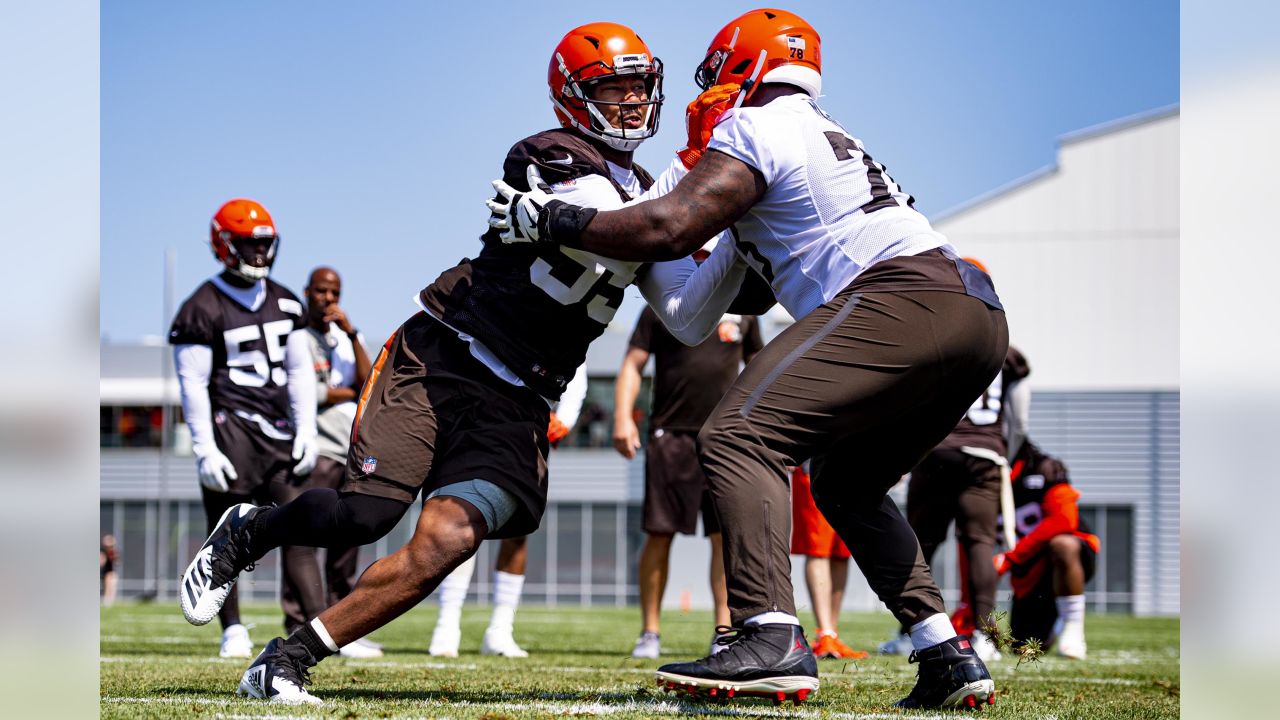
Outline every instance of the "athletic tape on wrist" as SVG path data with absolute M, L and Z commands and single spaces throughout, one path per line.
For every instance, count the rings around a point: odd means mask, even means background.
M 581 247 L 581 235 L 598 211 L 593 208 L 586 208 L 569 204 L 559 200 L 551 200 L 539 215 L 539 236 L 544 241 L 554 242 L 563 246 L 577 248 Z

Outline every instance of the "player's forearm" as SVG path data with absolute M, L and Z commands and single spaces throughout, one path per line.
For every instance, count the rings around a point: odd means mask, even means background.
M 359 390 L 355 387 L 331 387 L 326 390 L 325 403 L 328 405 L 334 405 L 345 402 L 354 401 L 358 396 Z
M 766 187 L 759 173 L 741 161 L 718 152 L 710 152 L 669 194 L 618 210 L 596 213 L 576 237 L 556 238 L 564 244 L 616 259 L 631 261 L 668 260 L 686 256 L 741 218 L 763 195 Z
M 638 284 L 646 300 L 673 336 L 683 343 L 691 346 L 700 343 L 713 331 L 736 296 L 748 269 L 736 252 L 731 238 L 725 234 L 705 262 L 699 265 L 688 258 L 654 264 Z
M 615 386 L 615 423 L 625 420 L 629 421 L 633 420 L 636 399 L 638 395 L 642 379 L 641 372 L 631 362 L 625 362 L 620 371 Z
M 671 260 L 689 255 L 713 235 L 699 236 L 690 229 L 689 214 L 667 197 L 630 206 L 620 210 L 597 213 L 576 241 L 566 244 L 590 252 L 624 261 L 656 261 Z
M 303 436 L 314 436 L 316 432 L 316 417 L 317 403 L 314 368 L 311 363 L 310 343 L 305 330 L 295 330 L 287 337 L 284 364 L 287 376 L 287 389 L 291 415 L 295 428 L 295 432 Z
M 174 358 L 184 416 L 191 434 L 193 449 L 199 456 L 216 447 L 212 426 L 211 404 L 208 387 L 212 371 L 212 349 L 206 346 L 196 345 L 179 345 L 174 348 Z
M 355 373 L 354 382 L 352 387 L 353 395 L 352 400 L 357 395 L 367 380 L 371 371 L 371 360 L 358 334 L 351 336 L 351 340 L 355 359 Z
M 578 367 L 574 376 L 566 386 L 555 409 L 556 414 L 561 423 L 571 430 L 577 423 L 588 388 L 588 379 L 585 364 Z

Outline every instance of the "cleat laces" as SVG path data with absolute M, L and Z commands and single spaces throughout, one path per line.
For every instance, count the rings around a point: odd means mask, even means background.
M 279 649 L 268 658 L 272 661 L 276 676 L 280 678 L 291 682 L 300 689 L 311 683 L 310 668 L 314 663 L 314 659 L 305 647 L 299 646 L 291 653 L 289 648 L 282 644 Z
M 230 582 L 242 571 L 253 571 L 256 564 L 250 559 L 248 531 L 247 525 L 239 529 L 229 531 L 225 542 L 220 550 L 211 554 L 210 587 L 220 587 Z M 247 560 L 238 569 L 236 565 Z

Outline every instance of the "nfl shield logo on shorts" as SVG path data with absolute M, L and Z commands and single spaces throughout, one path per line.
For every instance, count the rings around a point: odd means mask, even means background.
M 377 465 L 377 459 L 371 455 L 364 458 L 361 469 L 363 473 L 369 474 L 375 472 Z

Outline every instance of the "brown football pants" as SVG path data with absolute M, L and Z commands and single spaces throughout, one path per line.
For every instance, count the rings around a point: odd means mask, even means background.
M 790 511 L 787 467 L 812 458 L 812 491 L 816 504 L 846 544 L 875 592 L 901 622 L 909 626 L 945 609 L 913 531 L 886 492 L 947 434 L 1000 370 L 1009 343 L 1004 313 L 964 294 L 939 291 L 858 292 L 856 283 L 785 330 L 757 355 L 725 396 L 699 434 L 700 459 L 721 521 L 731 617 L 735 624 L 768 610 L 795 614 L 789 555 Z
M 995 553 L 1000 502 L 1001 468 L 991 461 L 968 455 L 956 448 L 932 451 L 913 469 L 907 498 L 907 517 L 920 542 L 925 560 L 932 566 L 936 550 L 945 540 L 950 521 L 955 520 L 957 538 L 967 557 L 968 571 L 961 581 L 968 583 L 967 591 L 978 627 L 982 627 L 994 609 L 998 578 L 991 559 Z

